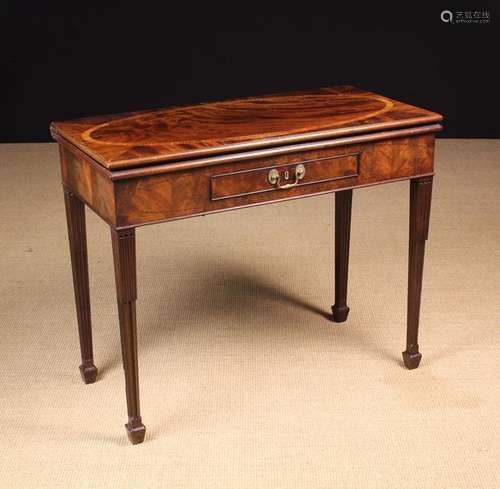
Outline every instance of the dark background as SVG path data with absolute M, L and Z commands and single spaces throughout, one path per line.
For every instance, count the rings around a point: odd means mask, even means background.
M 40 2 L 7 3 L 7 15 L 2 15 L 5 38 L 2 42 L 7 86 L 0 125 L 0 140 L 4 142 L 49 141 L 49 121 L 101 114 L 339 84 L 351 84 L 442 113 L 445 117 L 443 137 L 498 138 L 500 133 L 497 117 L 498 107 L 500 26 L 495 7 L 486 3 L 455 6 L 435 4 L 428 8 L 416 2 L 404 4 L 401 8 L 379 6 L 370 8 L 354 3 L 347 7 L 301 2 L 300 9 L 272 10 L 272 4 L 232 3 L 233 7 L 200 7 L 190 2 L 183 7 L 167 2 L 151 5 L 145 2 L 88 5 L 81 2 L 68 2 L 63 6 Z M 490 10 L 491 23 L 478 25 L 445 24 L 439 19 L 442 9 L 457 10 Z

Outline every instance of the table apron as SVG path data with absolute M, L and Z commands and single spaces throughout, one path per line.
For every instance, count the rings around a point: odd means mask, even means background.
M 63 183 L 69 187 L 99 215 L 115 228 L 133 227 L 227 210 L 311 196 L 344 189 L 368 186 L 433 174 L 434 134 L 419 135 L 322 149 L 296 152 L 288 154 L 159 174 L 119 180 L 107 177 L 96 164 L 66 148 L 62 148 Z M 274 169 L 279 178 L 277 183 L 270 178 L 269 172 Z M 300 164 L 304 173 L 301 178 L 296 178 L 297 169 Z M 287 186 L 283 190 L 277 186 Z

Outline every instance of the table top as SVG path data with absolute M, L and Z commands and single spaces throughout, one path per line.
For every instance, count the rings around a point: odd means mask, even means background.
M 51 123 L 51 131 L 54 137 L 67 140 L 109 170 L 116 170 L 209 155 L 213 155 L 282 145 L 290 143 L 334 138 L 438 122 L 442 120 L 441 115 L 350 86 L 339 86 L 296 92 L 261 96 L 181 107 L 175 107 L 113 115 L 90 117 L 69 121 Z

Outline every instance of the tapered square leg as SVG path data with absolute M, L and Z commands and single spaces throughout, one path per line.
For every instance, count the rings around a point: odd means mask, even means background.
M 92 334 L 90 304 L 88 264 L 86 234 L 85 211 L 84 204 L 68 187 L 63 187 L 65 203 L 72 270 L 77 316 L 80 346 L 82 362 L 79 368 L 82 378 L 86 384 L 95 382 L 97 375 L 97 369 L 94 364 L 93 355 Z
M 344 190 L 335 193 L 335 303 L 332 307 L 333 321 L 338 322 L 344 322 L 347 318 L 349 312 L 349 308 L 346 303 L 347 297 L 348 273 L 350 235 L 352 200 L 352 190 Z
M 414 369 L 418 367 L 422 356 L 419 351 L 418 336 L 421 295 L 425 247 L 425 242 L 428 236 L 433 176 L 426 176 L 410 180 L 410 217 L 409 250 L 408 289 L 407 320 L 407 346 L 402 358 L 407 369 Z
M 111 232 L 118 306 L 123 364 L 125 376 L 128 422 L 125 426 L 130 441 L 134 444 L 143 443 L 146 429 L 142 421 L 140 413 L 138 370 L 137 334 L 136 329 L 136 302 L 137 296 L 136 271 L 135 229 L 119 231 L 112 228 Z

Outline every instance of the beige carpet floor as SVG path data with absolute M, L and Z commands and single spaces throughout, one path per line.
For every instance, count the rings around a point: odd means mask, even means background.
M 385 488 L 500 489 L 500 140 L 439 140 L 437 150 L 437 169 L 424 281 L 420 342 L 423 358 L 420 369 L 409 372 L 402 367 L 405 327 L 408 214 L 408 183 L 400 183 L 360 190 L 354 193 L 349 300 L 351 315 L 344 325 L 327 321 L 333 290 L 333 194 L 138 229 L 138 321 L 142 412 L 148 430 L 144 445 L 130 446 L 125 433 L 126 412 L 109 232 L 105 224 L 88 211 L 89 255 L 94 328 L 95 360 L 101 372 L 95 385 L 83 385 L 79 373 L 79 350 L 57 150 L 54 144 L 4 145 L 0 146 L 0 488 Z

